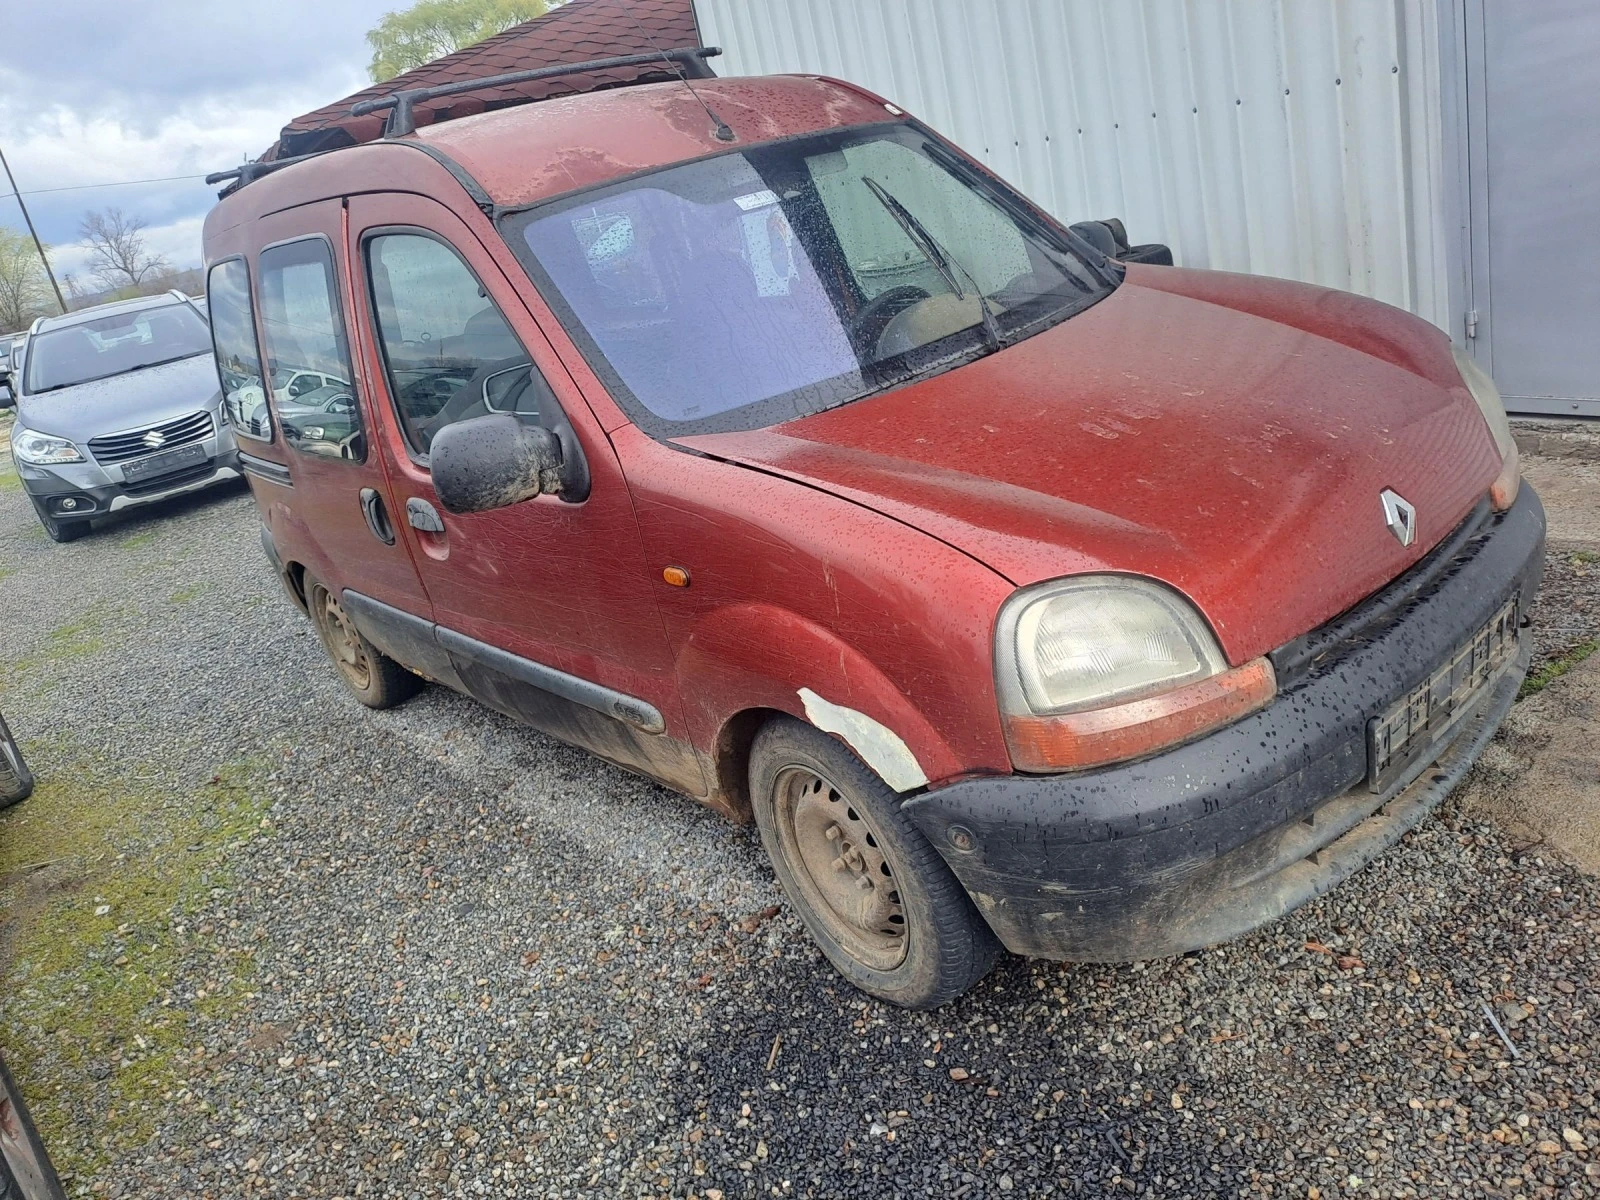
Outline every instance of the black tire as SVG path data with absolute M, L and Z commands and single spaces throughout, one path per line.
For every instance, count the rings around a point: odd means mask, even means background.
M 26 799 L 33 791 L 35 780 L 22 758 L 21 753 L 3 718 L 0 716 L 0 810 L 9 807 Z
M 377 649 L 346 616 L 337 598 L 315 578 L 308 575 L 304 581 L 306 598 L 312 620 L 323 646 L 342 681 L 364 706 L 380 710 L 395 707 L 417 694 L 425 684 L 423 680 Z
M 901 811 L 899 797 L 842 742 L 798 720 L 778 717 L 762 728 L 752 747 L 750 777 L 753 808 L 763 843 L 786 895 L 829 960 L 848 981 L 870 995 L 907 1009 L 934 1009 L 962 995 L 986 975 L 998 959 L 1001 946 L 941 857 Z M 895 961 L 895 928 L 900 929 L 900 957 Z M 828 862 L 820 871 L 807 867 L 807 855 L 812 863 Z
M 41 524 L 52 541 L 59 543 L 67 543 L 77 540 L 90 532 L 92 522 L 87 518 L 64 520 L 53 517 L 38 500 L 29 496 Z

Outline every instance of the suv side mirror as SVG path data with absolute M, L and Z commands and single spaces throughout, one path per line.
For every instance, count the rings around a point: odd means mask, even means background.
M 0 377 L 0 410 L 16 408 L 16 399 L 9 377 Z
M 1171 249 L 1163 244 L 1130 244 L 1123 222 L 1115 217 L 1100 220 L 1078 222 L 1068 228 L 1109 258 L 1123 262 L 1136 262 L 1157 265 L 1174 265 Z
M 447 511 L 457 514 L 487 511 L 512 505 L 538 495 L 559 493 L 562 489 L 561 471 L 563 458 L 560 441 L 550 429 L 523 422 L 510 414 L 492 414 L 447 425 L 434 436 L 429 451 L 429 464 L 437 497 Z

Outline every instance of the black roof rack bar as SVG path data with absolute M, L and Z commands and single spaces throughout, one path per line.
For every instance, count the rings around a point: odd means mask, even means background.
M 230 185 L 219 196 L 225 195 L 279 169 L 317 156 L 326 151 L 320 151 L 281 159 L 248 162 L 234 168 L 209 174 L 205 178 L 205 183 L 210 186 L 229 181 Z
M 713 78 L 714 74 L 704 60 L 722 54 L 721 47 L 692 47 L 621 56 L 510 73 L 424 88 L 403 90 L 388 96 L 359 102 L 351 108 L 351 115 L 360 116 L 390 108 L 384 133 L 384 137 L 399 137 L 415 132 L 415 106 L 435 98 L 495 87 L 608 69 L 664 63 L 680 68 L 683 75 L 692 79 Z

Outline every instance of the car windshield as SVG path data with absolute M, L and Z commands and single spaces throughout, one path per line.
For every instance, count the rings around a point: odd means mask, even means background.
M 34 395 L 210 352 L 211 346 L 206 321 L 187 303 L 175 303 L 109 315 L 34 334 L 27 358 L 25 391 Z
M 1032 334 L 1096 301 L 1116 284 L 1114 269 L 1094 264 L 1009 189 L 912 125 L 899 124 L 835 131 L 696 160 L 539 206 L 505 219 L 504 230 L 590 361 L 636 422 L 659 436 L 762 427 L 839 405 L 971 359 Z

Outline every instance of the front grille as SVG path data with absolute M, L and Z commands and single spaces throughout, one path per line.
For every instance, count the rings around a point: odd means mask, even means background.
M 203 440 L 214 433 L 213 417 L 207 412 L 199 412 L 178 419 L 132 431 L 93 438 L 87 443 L 91 453 L 100 464 L 110 465 Z M 152 435 L 158 435 L 160 440 L 152 444 L 155 439 Z
M 122 490 L 127 494 L 136 497 L 162 492 L 207 477 L 216 470 L 215 460 L 208 459 L 197 466 L 175 473 L 140 482 L 123 484 Z
M 1419 600 L 1426 598 L 1471 562 L 1493 530 L 1495 516 L 1486 497 L 1444 540 L 1404 574 L 1342 614 L 1270 653 L 1280 694 L 1335 666 L 1350 653 L 1378 636 L 1406 615 Z

